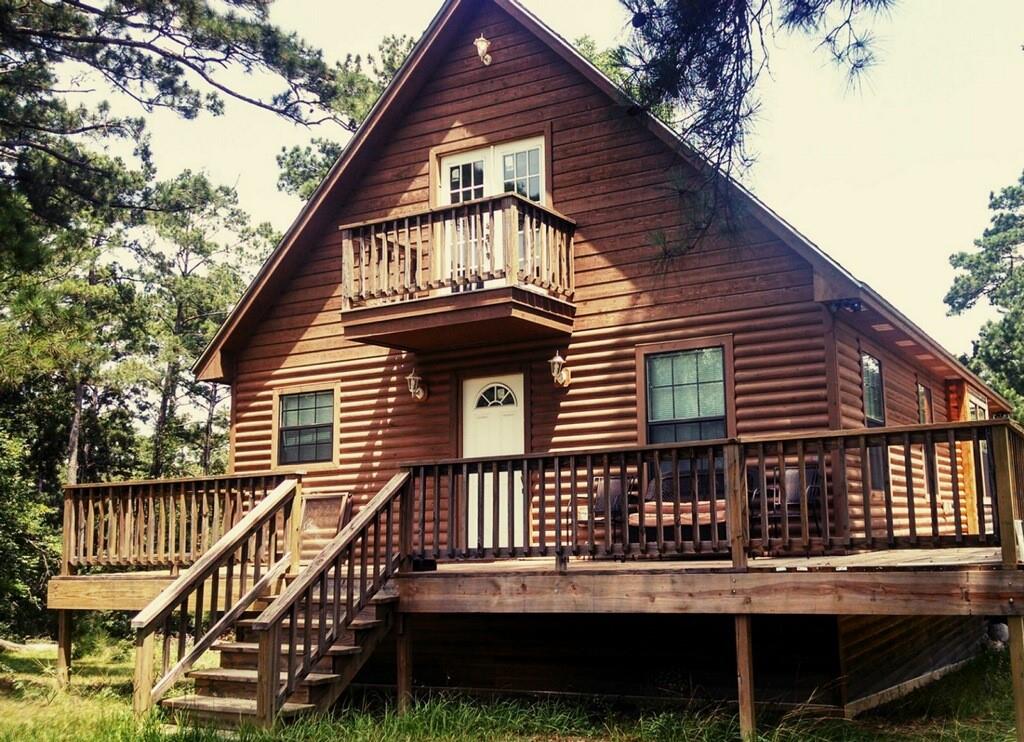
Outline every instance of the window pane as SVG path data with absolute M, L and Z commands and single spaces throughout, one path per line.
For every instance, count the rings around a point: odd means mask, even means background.
M 332 436 L 332 431 L 330 427 L 322 427 L 316 430 L 316 443 L 325 443 L 330 444 Z
M 478 186 L 482 184 L 484 179 L 483 174 L 483 161 L 481 160 L 473 163 L 473 174 L 474 176 L 473 185 Z
M 698 402 L 698 391 L 696 385 L 676 386 L 674 391 L 675 409 L 675 419 L 681 419 L 693 418 L 699 416 Z
M 672 384 L 672 375 L 673 357 L 666 355 L 648 357 L 648 368 L 649 384 L 656 386 L 666 386 Z
M 701 424 L 701 439 L 706 440 L 721 438 L 726 438 L 725 420 L 715 420 L 713 421 L 707 421 Z
M 724 416 L 725 412 L 724 385 L 720 382 L 713 382 L 699 384 L 699 416 L 703 417 Z
M 472 197 L 476 199 L 483 198 L 484 194 L 484 190 L 483 187 L 478 187 L 473 190 Z
M 663 387 L 651 389 L 651 397 L 650 408 L 648 412 L 649 419 L 653 421 L 666 420 L 674 419 L 673 391 L 671 387 Z
M 299 448 L 299 459 L 304 462 L 316 461 L 316 449 L 314 445 L 310 444 L 308 445 L 301 445 Z
M 297 445 L 299 441 L 298 432 L 296 431 L 284 431 L 282 435 L 282 441 L 285 446 L 293 446 Z
M 864 408 L 865 414 L 869 421 L 880 423 L 885 423 L 884 405 L 881 372 L 881 364 L 877 359 L 868 354 L 862 354 L 863 383 L 864 391 Z
M 527 196 L 526 189 L 526 184 L 525 180 L 516 180 L 516 193 L 521 196 L 525 197 Z
M 464 187 L 468 187 L 472 186 L 472 168 L 471 164 L 467 163 L 461 166 L 461 175 Z
M 676 425 L 675 436 L 675 441 L 680 441 L 701 440 L 701 427 L 700 423 L 684 423 Z
M 514 155 L 508 154 L 503 156 L 503 179 L 510 182 L 515 177 L 514 166 Z
M 539 148 L 535 148 L 528 151 L 529 162 L 529 175 L 539 175 Z
M 456 189 L 460 187 L 460 169 L 457 165 L 450 168 L 450 186 L 452 189 Z
M 723 352 L 721 348 L 710 348 L 699 351 L 698 360 L 698 373 L 700 381 L 704 382 L 715 380 L 722 380 L 724 371 L 723 364 Z
M 317 461 L 329 461 L 333 459 L 332 455 L 330 442 L 319 444 L 316 447 L 316 452 L 315 456 Z
M 540 197 L 540 183 L 539 176 L 533 176 L 529 178 L 528 191 L 528 197 L 534 201 L 539 201 Z
M 674 382 L 678 384 L 696 383 L 697 379 L 697 358 L 695 353 L 690 352 L 676 355 L 674 361 Z
M 527 153 L 525 152 L 517 152 L 515 156 L 516 158 L 516 175 L 518 178 L 527 174 Z
M 303 426 L 308 425 L 312 425 L 316 423 L 316 411 L 312 408 L 299 410 L 299 420 L 298 424 Z
M 648 436 L 650 443 L 654 444 L 674 442 L 676 440 L 674 426 L 670 424 L 668 425 L 655 425 L 649 426 Z

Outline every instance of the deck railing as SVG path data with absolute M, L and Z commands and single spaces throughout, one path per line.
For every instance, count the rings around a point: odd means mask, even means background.
M 242 517 L 185 573 L 167 587 L 131 621 L 136 634 L 136 657 L 134 687 L 134 707 L 137 713 L 144 713 L 173 686 L 256 599 L 268 593 L 288 569 L 298 573 L 301 508 L 301 483 L 294 477 L 281 482 Z M 158 632 L 162 637 L 161 662 L 154 681 L 155 642 Z
M 503 194 L 394 218 L 341 226 L 343 307 L 347 309 L 390 303 L 442 294 L 505 285 L 529 285 L 558 298 L 571 298 L 574 290 L 573 267 L 574 221 L 542 205 L 513 194 Z
M 843 431 L 827 431 L 807 436 L 757 437 L 620 449 L 442 461 L 408 465 L 414 519 L 409 557 L 416 560 L 494 559 L 544 555 L 633 557 L 677 555 L 794 555 L 843 552 L 856 549 L 930 548 L 1000 544 L 1001 518 L 1019 519 L 1024 481 L 1024 435 L 1008 421 L 983 421 Z
M 74 485 L 64 488 L 64 573 L 79 567 L 113 566 L 131 568 L 176 568 L 194 563 L 249 510 L 285 478 L 280 473 L 254 475 L 131 481 Z

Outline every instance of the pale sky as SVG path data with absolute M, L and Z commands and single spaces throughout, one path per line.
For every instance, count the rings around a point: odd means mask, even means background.
M 858 89 L 850 89 L 843 75 L 809 37 L 781 35 L 774 42 L 771 77 L 766 77 L 760 93 L 763 105 L 751 144 L 759 159 L 744 180 L 757 196 L 859 278 L 868 283 L 953 352 L 968 351 L 985 310 L 960 318 L 947 318 L 942 300 L 953 275 L 947 256 L 970 245 L 988 222 L 988 192 L 1014 182 L 1024 168 L 1024 4 L 1021 0 L 902 0 L 890 15 L 874 23 L 879 60 Z M 299 200 L 276 191 L 276 156 L 281 147 L 306 142 L 311 135 L 345 137 L 344 132 L 320 127 L 310 132 L 243 104 L 229 104 L 225 116 L 186 122 L 164 113 L 153 116 L 150 128 L 160 177 L 169 178 L 185 167 L 208 172 L 215 181 L 237 186 L 244 208 L 283 231 L 299 211 Z M 373 3 L 323 0 L 277 0 L 272 7 L 273 20 L 323 48 L 329 60 L 374 49 L 385 34 L 402 33 L 420 36 L 441 0 L 377 0 Z M 617 0 L 525 0 L 525 5 L 566 39 L 591 34 L 601 47 L 613 44 L 629 21 Z

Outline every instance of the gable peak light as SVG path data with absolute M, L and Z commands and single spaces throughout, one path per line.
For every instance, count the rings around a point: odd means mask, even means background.
M 482 33 L 474 41 L 474 45 L 481 61 L 485 66 L 489 66 L 492 62 L 492 56 L 488 53 L 491 43 Z

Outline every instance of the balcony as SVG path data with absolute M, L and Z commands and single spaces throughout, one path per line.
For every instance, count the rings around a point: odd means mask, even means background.
M 428 351 L 485 345 L 499 338 L 502 343 L 562 337 L 571 334 L 574 314 L 573 244 L 574 222 L 553 210 L 510 193 L 397 217 L 340 226 L 343 245 L 343 325 L 346 339 L 410 351 Z

